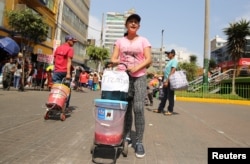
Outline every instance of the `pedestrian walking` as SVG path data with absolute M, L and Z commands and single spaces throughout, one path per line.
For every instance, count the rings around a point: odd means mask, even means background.
M 86 69 L 82 69 L 81 73 L 80 74 L 79 80 L 80 86 L 76 89 L 82 91 L 83 91 L 85 87 L 86 89 L 88 84 L 89 74 L 84 70 Z
M 75 69 L 74 83 L 75 84 L 74 88 L 77 92 L 78 90 L 81 86 L 81 85 L 79 81 L 80 75 L 82 70 L 78 65 Z
M 171 83 L 170 85 L 169 77 L 175 72 L 178 65 L 178 61 L 174 58 L 175 56 L 175 51 L 173 48 L 171 51 L 167 51 L 164 53 L 168 55 L 169 60 L 165 68 L 164 74 L 163 91 L 163 96 L 161 99 L 158 109 L 152 111 L 154 112 L 157 113 L 162 113 L 165 115 L 171 115 L 173 114 L 174 106 L 174 90 L 171 90 L 170 87 Z M 169 101 L 168 110 L 165 112 L 164 110 L 167 100 Z
M 6 65 L 3 66 L 3 89 L 5 90 L 9 90 L 12 84 L 13 75 L 15 71 L 16 67 L 14 63 L 12 58 L 10 58 L 8 62 L 4 64 Z
M 123 70 L 123 71 L 127 70 L 129 73 L 129 87 L 128 96 L 129 94 L 128 102 L 128 106 L 125 118 L 124 136 L 127 141 L 131 143 L 131 131 L 133 119 L 132 114 L 132 110 L 134 113 L 135 119 L 136 140 L 135 151 L 136 157 L 141 158 L 145 156 L 145 152 L 143 144 L 143 137 L 145 125 L 144 108 L 144 104 L 145 98 L 147 85 L 146 72 L 146 68 L 151 62 L 151 45 L 148 40 L 144 37 L 138 35 L 137 32 L 139 30 L 140 26 L 141 17 L 136 14 L 132 14 L 126 20 L 125 24 L 127 31 L 122 38 L 118 39 L 115 43 L 113 54 L 111 58 L 111 62 L 116 64 L 123 63 L 127 65 L 127 69 L 124 65 L 118 65 L 118 70 Z
M 17 68 L 15 69 L 14 76 L 14 83 L 13 81 L 14 88 L 19 89 L 20 86 L 19 86 L 21 78 L 22 73 L 22 69 L 21 64 L 17 64 Z
M 89 73 L 88 86 L 89 89 L 91 90 L 95 89 L 93 87 L 93 73 Z
M 52 76 L 53 83 L 61 83 L 64 78 L 65 78 L 68 80 L 72 79 L 71 78 L 72 68 L 72 61 L 74 54 L 74 50 L 73 48 L 74 44 L 78 41 L 71 35 L 66 35 L 65 39 L 65 43 L 64 43 L 58 47 L 57 48 L 55 51 L 54 56 L 54 67 L 53 78 Z M 69 106 L 71 94 L 71 90 L 66 104 L 66 108 L 70 107 Z
M 37 71 L 36 79 L 36 83 L 40 88 L 41 89 L 43 90 L 44 88 L 45 83 L 47 76 L 46 78 L 47 75 L 44 68 L 43 69 L 43 65 L 40 65 Z
M 47 72 L 47 87 L 50 92 L 53 84 L 53 82 L 52 78 L 53 74 L 51 69 L 50 68 Z
M 99 78 L 97 72 L 95 72 L 93 76 L 93 90 L 95 91 L 99 89 L 98 87 L 99 83 Z

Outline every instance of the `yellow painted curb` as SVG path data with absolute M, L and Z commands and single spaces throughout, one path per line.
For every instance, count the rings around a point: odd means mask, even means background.
M 176 100 L 181 101 L 197 102 L 201 102 L 214 103 L 231 104 L 244 105 L 249 105 L 250 107 L 250 101 L 248 100 L 249 101 L 243 100 L 237 100 L 221 99 L 214 99 L 210 98 L 212 99 L 204 98 L 194 98 L 180 97 L 176 97 Z

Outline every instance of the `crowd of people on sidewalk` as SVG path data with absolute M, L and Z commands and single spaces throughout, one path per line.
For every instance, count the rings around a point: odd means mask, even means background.
M 75 69 L 74 73 L 72 77 L 71 88 L 72 88 L 77 91 L 84 91 L 85 88 L 87 88 L 93 91 L 95 91 L 100 90 L 101 86 L 101 84 L 102 72 L 98 72 L 100 73 L 94 71 L 92 72 L 88 72 L 83 68 L 80 66 L 76 66 Z
M 26 88 L 37 90 L 45 90 L 50 91 L 53 84 L 52 75 L 53 77 L 53 69 L 45 69 L 44 64 L 40 64 L 37 69 L 37 67 L 29 66 L 28 73 L 25 69 L 24 83 L 24 87 L 22 84 L 23 72 L 22 64 L 21 64 L 17 62 L 17 58 L 9 58 L 9 59 L 1 68 L 1 72 L 3 79 L 2 84 L 3 82 L 3 90 L 10 90 L 10 88 L 13 88 L 19 91 L 23 91 L 23 87 Z M 101 80 L 102 72 L 88 72 L 84 70 L 85 69 L 80 66 L 75 66 L 72 72 L 72 79 L 70 87 L 74 90 L 79 91 L 84 91 L 85 88 L 94 91 L 100 90 L 101 84 Z
M 46 71 L 43 66 L 43 65 L 36 66 L 36 64 L 32 64 L 28 58 L 25 59 L 25 63 L 24 65 L 22 61 L 22 57 L 20 54 L 16 57 L 10 57 L 7 62 L 4 63 L 1 67 L 1 73 L 3 77 L 3 81 L 2 82 L 4 91 L 5 90 L 10 90 L 11 87 L 19 91 L 23 91 L 25 87 L 26 88 L 29 88 L 34 87 L 34 89 L 40 87 L 43 89 L 46 85 L 48 89 L 51 88 L 52 84 L 52 70 L 48 70 Z
M 0 67 L 0 73 L 2 76 L 2 81 L 3 89 L 5 90 L 9 90 L 11 86 L 12 88 L 13 86 L 16 90 L 20 90 L 21 92 L 24 88 L 25 83 L 26 85 L 27 80 L 26 80 L 32 73 L 32 67 L 33 67 L 29 59 L 27 58 L 26 57 L 23 61 L 23 57 L 22 53 L 20 53 L 15 57 L 9 57 L 4 60 L 1 60 Z

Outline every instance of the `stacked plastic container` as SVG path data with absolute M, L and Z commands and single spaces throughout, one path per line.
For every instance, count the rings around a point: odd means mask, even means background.
M 128 103 L 125 101 L 114 100 L 104 99 L 96 99 L 94 100 L 95 106 L 95 141 L 93 141 L 97 144 L 109 145 L 113 146 L 122 144 L 124 125 L 124 119 L 127 108 Z

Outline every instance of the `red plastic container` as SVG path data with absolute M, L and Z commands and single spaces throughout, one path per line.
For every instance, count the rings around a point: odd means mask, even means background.
M 68 96 L 70 92 L 70 88 L 63 84 L 54 84 L 51 89 L 49 96 L 48 101 L 46 104 L 47 107 L 50 108 L 55 108 L 62 109 L 64 106 Z
M 127 102 L 123 101 L 114 100 L 100 99 L 95 99 L 95 143 L 98 144 L 109 145 L 114 146 L 122 144 L 124 124 L 124 119 L 127 107 Z

